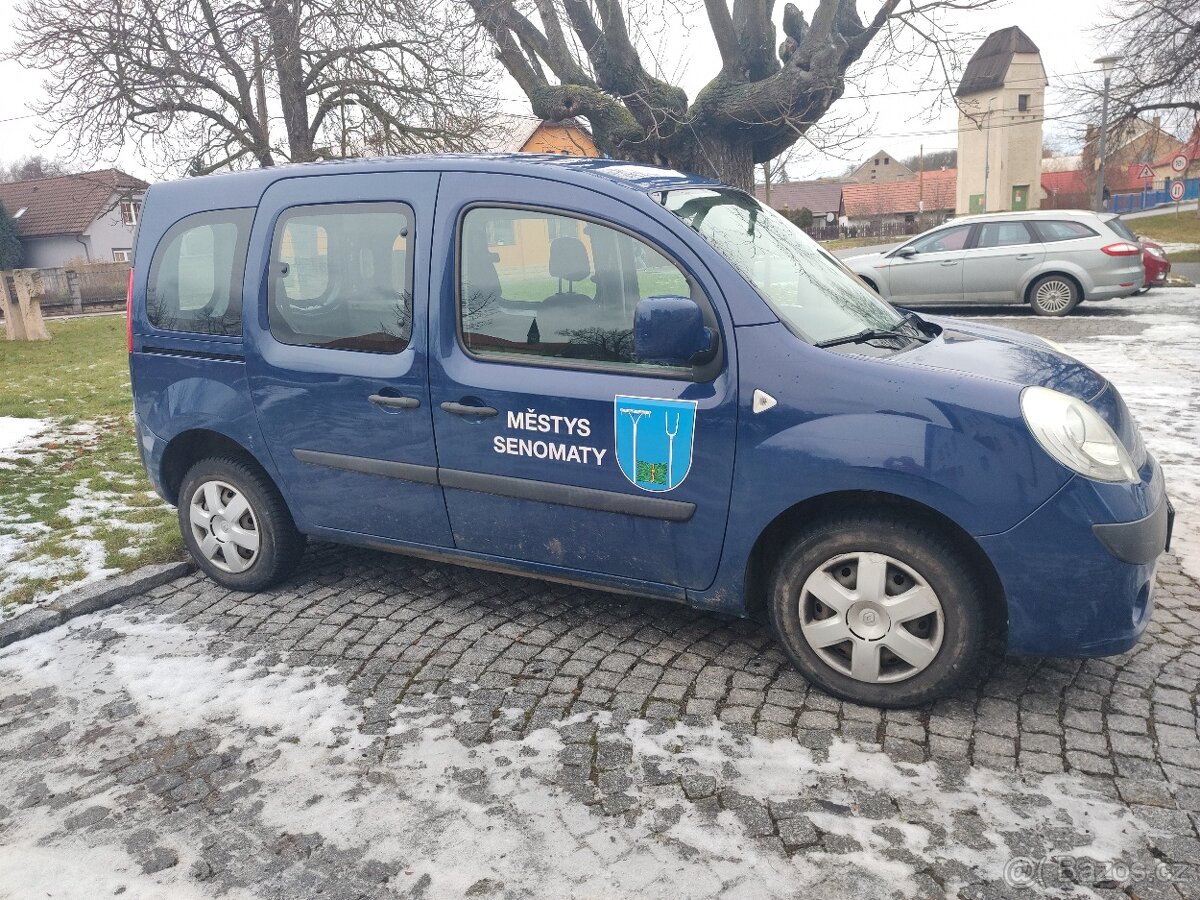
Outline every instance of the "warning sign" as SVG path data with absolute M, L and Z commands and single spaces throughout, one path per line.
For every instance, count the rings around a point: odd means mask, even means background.
M 1140 179 L 1154 179 L 1154 170 L 1147 164 L 1142 164 L 1140 169 L 1136 177 Z

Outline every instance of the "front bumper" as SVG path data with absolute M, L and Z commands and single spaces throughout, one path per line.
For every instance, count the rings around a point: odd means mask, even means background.
M 1102 484 L 1077 476 L 1031 515 L 1007 532 L 978 539 L 995 566 L 1005 592 L 1008 611 L 1008 647 L 1012 653 L 1053 656 L 1096 657 L 1125 652 L 1137 642 L 1152 617 L 1157 557 L 1168 545 L 1174 512 L 1167 498 L 1161 469 L 1149 455 L 1139 485 Z

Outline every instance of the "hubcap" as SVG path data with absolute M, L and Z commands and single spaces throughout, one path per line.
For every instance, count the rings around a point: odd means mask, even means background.
M 260 547 L 260 536 L 256 519 L 248 501 L 242 493 L 227 483 L 219 481 L 209 481 L 201 484 L 194 493 L 189 505 L 189 516 L 192 532 L 201 554 L 219 569 L 232 573 L 243 572 L 256 561 Z
M 810 647 L 832 668 L 857 680 L 870 683 L 898 682 L 912 677 L 930 666 L 940 650 L 944 633 L 943 608 L 935 592 L 918 572 L 893 557 L 877 553 L 864 552 L 840 555 L 827 561 L 810 575 L 802 588 L 799 603 L 801 630 Z
M 1072 291 L 1070 285 L 1060 280 L 1053 280 L 1044 283 L 1037 290 L 1036 298 L 1040 307 L 1050 312 L 1058 312 L 1067 308 L 1071 300 Z

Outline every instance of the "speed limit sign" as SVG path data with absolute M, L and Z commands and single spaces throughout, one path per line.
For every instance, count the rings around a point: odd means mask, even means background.
M 1171 164 L 1172 170 L 1177 173 L 1183 173 L 1188 167 L 1190 162 L 1186 154 L 1180 153 L 1173 158 Z
M 1170 191 L 1170 196 L 1173 201 L 1179 202 L 1184 198 L 1185 190 L 1185 183 L 1181 181 L 1176 181 L 1171 184 Z

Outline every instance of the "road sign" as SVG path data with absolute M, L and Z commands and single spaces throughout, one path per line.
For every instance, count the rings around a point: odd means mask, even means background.
M 1177 202 L 1181 201 L 1184 197 L 1186 187 L 1184 182 L 1180 181 L 1171 183 L 1170 192 L 1171 199 Z
M 1142 165 L 1136 178 L 1143 179 L 1154 179 L 1155 174 L 1152 168 L 1147 164 L 1142 164 Z
M 1174 172 L 1181 173 L 1187 169 L 1190 161 L 1187 155 L 1181 153 L 1172 158 L 1171 167 Z

